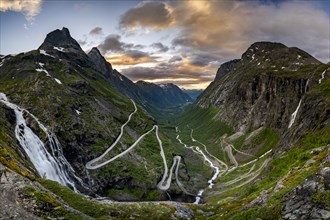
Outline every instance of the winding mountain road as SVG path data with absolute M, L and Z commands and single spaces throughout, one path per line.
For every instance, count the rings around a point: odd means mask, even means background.
M 252 178 L 250 178 L 244 182 L 240 184 L 230 188 L 231 189 L 227 189 L 219 192 L 214 193 L 214 195 L 220 195 L 231 190 L 239 188 L 251 182 L 258 177 L 261 173 L 264 167 L 266 167 L 270 160 L 270 158 L 267 158 L 258 169 L 259 170 L 257 170 L 253 172 L 248 174 L 245 178 L 250 177 Z M 232 183 L 228 185 L 234 184 Z
M 127 150 L 121 153 L 110 159 L 109 160 L 97 165 L 92 165 L 94 164 L 102 159 L 117 145 L 120 140 L 122 136 L 124 131 L 124 127 L 129 123 L 133 115 L 137 112 L 137 108 L 135 103 L 132 99 L 131 101 L 134 106 L 134 110 L 129 116 L 127 121 L 121 126 L 121 130 L 119 135 L 115 141 L 113 143 L 103 154 L 96 158 L 88 162 L 87 161 L 86 168 L 89 169 L 96 169 L 101 167 L 113 161 L 119 157 L 123 156 L 136 146 L 136 144 L 147 134 L 145 133 L 143 137 L 141 135 L 140 139 L 131 145 Z M 152 131 L 154 128 L 154 127 L 149 131 L 147 133 Z M 133 148 L 130 147 L 134 146 L 133 147 Z M 126 151 L 128 150 L 129 148 L 129 151 Z
M 151 129 L 143 134 L 130 146 L 126 150 L 105 161 L 98 164 L 96 163 L 101 160 L 117 145 L 121 138 L 123 134 L 125 126 L 129 123 L 133 115 L 137 112 L 137 108 L 135 102 L 131 100 L 134 106 L 134 110 L 129 116 L 127 121 L 121 126 L 121 130 L 119 135 L 112 145 L 100 156 L 86 163 L 86 169 L 97 169 L 102 167 L 118 158 L 123 156 L 135 148 L 142 139 L 153 131 L 155 130 L 156 137 L 159 144 L 160 150 L 160 154 L 163 160 L 164 166 L 164 171 L 163 176 L 157 186 L 160 190 L 168 190 L 170 187 L 174 168 L 176 165 L 175 174 L 176 182 L 181 190 L 185 193 L 189 195 L 196 196 L 190 193 L 184 188 L 182 183 L 179 181 L 178 176 L 179 168 L 181 160 L 181 156 L 174 156 L 172 165 L 169 171 L 168 166 L 166 161 L 166 157 L 163 149 L 162 142 L 159 136 L 159 129 L 158 125 L 154 125 Z

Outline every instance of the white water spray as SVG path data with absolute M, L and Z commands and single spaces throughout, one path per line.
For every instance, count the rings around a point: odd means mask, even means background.
M 295 111 L 292 113 L 288 127 L 288 128 L 292 127 L 292 126 L 294 123 L 298 112 L 302 102 L 302 98 L 301 98 L 297 107 Z M 307 91 L 308 85 L 309 83 L 309 79 L 308 79 L 305 86 L 305 94 Z
M 220 170 L 220 167 L 216 166 L 206 155 L 203 151 L 202 149 L 201 149 L 197 146 L 191 146 L 189 147 L 181 141 L 179 134 L 176 138 L 178 140 L 180 144 L 181 144 L 186 148 L 190 149 L 195 153 L 202 155 L 204 159 L 209 165 L 211 168 L 215 170 L 215 172 L 211 178 L 211 179 L 208 180 L 208 188 L 213 188 L 214 184 L 214 180 L 220 175 L 224 173 L 228 170 L 228 168 L 227 164 L 222 161 L 214 156 L 208 152 L 206 145 L 193 138 L 193 129 L 191 129 L 191 131 L 190 136 L 193 142 L 196 142 L 203 146 L 206 153 L 224 167 L 224 170 Z M 204 192 L 204 189 L 200 189 L 195 199 L 194 205 L 195 204 L 199 204 L 199 203 Z M 177 126 L 176 128 L 176 132 L 180 132 L 180 131 Z
M 319 80 L 319 84 L 321 84 L 323 79 L 325 78 L 325 72 L 330 69 L 327 69 L 325 70 L 321 73 L 321 78 Z
M 77 192 L 74 183 L 71 179 L 68 172 L 74 173 L 74 170 L 65 158 L 63 154 L 61 146 L 59 142 L 54 134 L 48 132 L 47 128 L 32 114 L 28 111 L 19 107 L 13 103 L 9 102 L 5 94 L 0 93 L 0 101 L 10 108 L 15 111 L 16 121 L 15 134 L 16 138 L 34 166 L 40 176 L 49 179 L 53 180 L 60 183 L 60 184 L 72 187 Z M 44 131 L 47 136 L 51 151 L 51 153 L 47 151 L 45 144 L 27 125 L 26 121 L 23 114 L 25 112 L 31 116 L 38 124 L 41 130 Z

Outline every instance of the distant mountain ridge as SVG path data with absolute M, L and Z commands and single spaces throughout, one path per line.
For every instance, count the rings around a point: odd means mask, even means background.
M 106 81 L 120 92 L 126 96 L 133 99 L 142 105 L 154 108 L 162 108 L 171 107 L 184 104 L 193 101 L 190 96 L 186 94 L 178 87 L 173 84 L 169 84 L 168 87 L 163 87 L 156 84 L 148 83 L 143 84 L 139 83 L 136 84 L 113 68 L 111 64 L 105 60 L 98 49 L 95 47 L 90 50 L 88 54 L 83 51 L 77 41 L 71 37 L 69 30 L 63 26 L 62 30 L 58 29 L 49 33 L 42 44 L 39 48 L 41 50 L 50 51 L 50 56 L 52 52 L 57 53 L 60 57 L 67 58 L 67 54 L 70 53 L 75 54 L 69 58 L 82 66 L 87 66 L 91 67 L 102 74 L 105 77 Z
M 203 94 L 201 93 L 205 90 L 201 89 L 182 89 L 183 92 L 187 94 L 194 100 L 196 100 L 200 94 Z
M 163 108 L 175 106 L 190 102 L 193 102 L 193 100 L 190 96 L 185 93 L 177 86 L 171 83 L 163 84 L 156 84 L 143 81 L 139 81 L 135 83 L 139 88 L 145 98 L 145 99 L 147 103 L 143 103 L 145 104 L 150 103 L 154 103 L 155 106 L 163 107 Z

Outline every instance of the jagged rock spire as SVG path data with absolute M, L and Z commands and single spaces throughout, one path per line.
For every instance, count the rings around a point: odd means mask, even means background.
M 111 64 L 107 62 L 96 47 L 93 47 L 91 51 L 88 54 L 88 56 L 95 65 L 98 71 L 100 72 L 107 77 L 112 72 L 112 68 Z
M 39 48 L 39 49 L 43 49 L 49 47 L 54 47 L 73 48 L 77 50 L 82 50 L 80 46 L 76 40 L 72 38 L 68 29 L 64 27 L 63 26 L 62 30 L 56 29 L 58 30 L 53 31 L 48 34 L 47 35 L 44 41 L 40 47 Z

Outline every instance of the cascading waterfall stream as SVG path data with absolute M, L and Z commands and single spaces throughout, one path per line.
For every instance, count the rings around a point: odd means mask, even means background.
M 289 123 L 288 128 L 291 128 L 294 123 L 299 109 L 301 105 L 302 99 L 303 98 L 301 98 L 297 107 L 295 111 L 292 113 L 291 118 Z
M 295 111 L 292 113 L 288 127 L 289 128 L 291 128 L 295 121 L 296 117 L 301 105 L 303 97 L 300 99 L 300 100 L 298 105 Z M 306 83 L 304 91 L 305 91 L 306 94 L 307 91 L 309 81 L 309 78 Z
M 329 69 L 329 68 L 325 70 L 321 73 L 321 77 L 318 81 L 320 85 L 321 84 L 325 77 L 326 70 L 327 72 Z
M 0 101 L 13 110 L 14 110 L 16 118 L 15 136 L 16 138 L 34 166 L 40 176 L 58 182 L 63 185 L 69 186 L 78 192 L 73 181 L 70 176 L 69 171 L 77 180 L 81 181 L 78 177 L 74 175 L 74 170 L 65 158 L 63 154 L 61 146 L 59 142 L 54 134 L 48 132 L 47 128 L 32 114 L 28 111 L 8 101 L 6 95 L 0 92 Z M 48 152 L 44 142 L 28 127 L 25 119 L 23 113 L 25 112 L 31 116 L 38 124 L 41 130 L 45 132 L 50 146 L 51 152 Z
M 187 146 L 180 138 L 179 133 L 176 138 L 179 142 L 181 144 L 186 148 L 193 150 L 193 152 L 202 155 L 204 159 L 215 172 L 211 179 L 208 180 L 209 185 L 208 188 L 213 188 L 214 183 L 213 183 L 215 179 L 224 175 L 224 176 L 238 168 L 247 166 L 256 162 L 268 154 L 272 152 L 272 150 L 269 150 L 259 157 L 243 152 L 237 149 L 231 144 L 226 141 L 225 138 L 221 138 L 221 145 L 224 146 L 223 151 L 227 153 L 230 160 L 234 165 L 233 167 L 229 168 L 227 164 L 213 155 L 208 152 L 206 145 L 197 140 L 193 136 L 193 129 L 191 129 L 190 137 L 192 141 L 197 143 L 204 147 L 205 153 L 197 146 Z M 250 169 L 248 173 L 240 176 L 235 179 L 215 187 L 218 188 L 222 186 L 227 186 L 237 182 L 251 176 L 253 177 L 244 184 L 247 184 L 259 175 L 259 171 L 251 173 L 254 169 L 256 164 L 254 164 Z M 236 159 L 233 154 L 233 150 L 241 154 L 251 157 L 255 157 L 255 159 L 241 165 L 239 165 Z M 195 199 L 194 204 L 199 204 L 202 196 L 205 190 L 206 189 L 200 189 Z M 224 169 L 220 169 L 220 167 L 215 166 L 210 158 L 218 162 Z M 177 133 L 181 132 L 178 127 L 175 127 Z M 261 169 L 268 164 L 264 163 Z M 206 154 L 210 157 L 209 159 L 206 155 Z
M 180 144 L 184 145 L 184 147 L 190 149 L 195 153 L 202 155 L 204 159 L 209 165 L 211 168 L 215 170 L 215 172 L 211 178 L 211 179 L 208 180 L 209 188 L 212 188 L 214 184 L 214 180 L 221 174 L 225 173 L 228 169 L 228 168 L 227 164 L 222 161 L 214 156 L 208 152 L 207 148 L 204 144 L 193 138 L 192 133 L 193 135 L 193 129 L 191 129 L 191 133 L 190 136 L 193 142 L 196 142 L 203 146 L 206 153 L 220 164 L 226 168 L 223 170 L 219 169 L 221 168 L 217 166 L 213 164 L 213 163 L 206 155 L 203 151 L 204 150 L 201 149 L 197 146 L 191 146 L 189 147 L 185 144 L 184 144 L 180 138 L 180 135 L 177 135 L 176 139 L 178 140 Z M 199 204 L 199 203 L 204 192 L 204 189 L 200 189 L 195 199 L 194 205 L 195 204 Z M 176 132 L 179 133 L 180 131 L 178 127 L 176 127 Z

